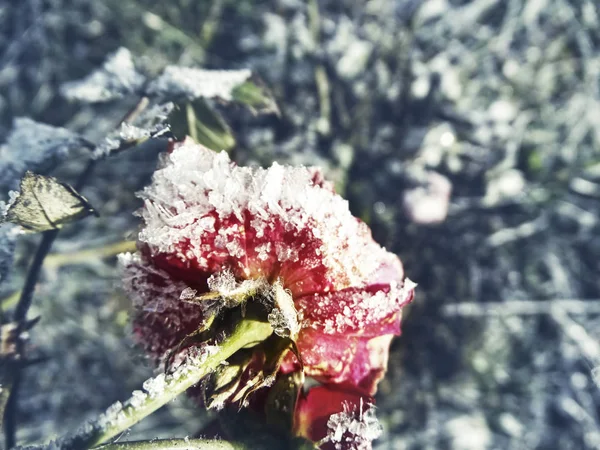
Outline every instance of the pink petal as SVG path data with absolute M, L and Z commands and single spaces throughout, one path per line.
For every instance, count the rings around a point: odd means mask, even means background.
M 311 329 L 303 329 L 300 334 L 297 344 L 304 364 L 304 371 L 307 376 L 311 376 L 322 382 L 353 385 L 365 392 L 372 395 L 376 392 L 377 385 L 386 371 L 389 351 L 389 346 L 394 334 L 389 334 L 376 337 L 329 335 Z M 294 356 L 290 353 L 282 366 L 282 370 L 285 374 L 299 369 Z

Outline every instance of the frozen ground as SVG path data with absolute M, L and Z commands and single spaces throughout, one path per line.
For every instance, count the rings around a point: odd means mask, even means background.
M 239 143 L 232 155 L 239 161 L 265 164 L 273 161 L 322 165 L 348 199 L 355 214 L 370 223 L 378 240 L 401 256 L 409 276 L 419 283 L 418 295 L 405 319 L 403 336 L 395 341 L 388 375 L 378 393 L 378 415 L 386 428 L 377 449 L 600 449 L 600 397 L 591 372 L 600 362 L 599 210 L 600 184 L 600 9 L 594 0 L 479 0 L 263 1 L 43 0 L 0 1 L 0 136 L 7 136 L 13 117 L 26 116 L 83 133 L 96 141 L 121 118 L 129 105 L 82 106 L 65 101 L 58 93 L 61 83 L 85 76 L 119 46 L 128 47 L 147 71 L 156 72 L 169 63 L 224 69 L 249 68 L 259 73 L 278 101 L 282 117 L 255 117 L 238 107 L 224 110 Z M 35 351 L 48 359 L 28 370 L 20 397 L 19 440 L 24 443 L 41 441 L 72 428 L 139 386 L 153 369 L 130 343 L 126 322 L 127 301 L 119 290 L 114 258 L 88 258 L 81 263 L 47 266 L 30 314 L 43 317 L 31 334 Z M 53 250 L 62 253 L 107 245 L 135 236 L 137 221 L 131 214 L 138 205 L 133 193 L 146 183 L 155 163 L 156 151 L 130 151 L 101 164 L 84 193 L 102 216 L 65 229 Z M 402 193 L 421 180 L 425 171 L 434 171 L 450 179 L 452 192 L 448 218 L 440 225 L 415 225 L 402 207 Z M 145 438 L 192 435 L 207 421 L 205 415 L 183 399 L 134 428 L 128 437 Z M 0 287 L 6 295 L 18 286 L 35 238 L 19 242 L 13 284 Z M 57 171 L 67 180 L 81 169 L 80 159 L 74 158 Z

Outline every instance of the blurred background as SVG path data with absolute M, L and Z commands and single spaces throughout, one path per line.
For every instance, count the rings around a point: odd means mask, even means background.
M 229 125 L 234 159 L 242 163 L 267 164 L 273 162 L 322 166 L 356 214 L 371 225 L 376 240 L 401 256 L 408 276 L 419 284 L 416 299 L 405 315 L 402 336 L 393 342 L 389 371 L 377 394 L 378 415 L 385 429 L 376 449 L 600 449 L 600 396 L 592 372 L 600 362 L 600 223 L 600 7 L 595 0 L 389 0 L 352 1 L 138 0 L 0 0 L 0 139 L 5 140 L 16 117 L 24 116 L 81 133 L 97 143 L 135 102 L 121 101 L 98 105 L 73 104 L 60 96 L 60 86 L 100 68 L 108 55 L 122 46 L 130 50 L 139 68 L 157 74 L 168 64 L 216 69 L 250 68 L 269 87 L 281 113 L 260 115 L 236 105 L 214 105 Z M 128 302 L 121 291 L 114 253 L 122 241 L 134 239 L 139 220 L 131 214 L 141 205 L 134 193 L 148 183 L 159 151 L 151 148 L 123 153 L 100 163 L 83 193 L 102 215 L 63 229 L 45 268 L 29 317 L 42 316 L 31 336 L 33 350 L 45 360 L 27 370 L 19 399 L 18 440 L 22 444 L 42 442 L 74 428 L 134 390 L 153 373 L 152 365 L 132 344 L 127 323 Z M 210 419 L 187 399 L 179 399 L 132 429 L 123 439 L 192 436 Z M 1 286 L 4 308 L 9 310 L 39 236 L 19 239 L 12 278 Z M 75 155 L 52 172 L 69 181 L 79 173 L 86 158 Z M 0 200 L 7 200 L 11 182 L 0 177 Z

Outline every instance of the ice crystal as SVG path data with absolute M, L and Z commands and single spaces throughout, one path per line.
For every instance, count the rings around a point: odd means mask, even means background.
M 208 280 L 208 286 L 211 291 L 219 293 L 222 298 L 227 301 L 233 306 L 239 304 L 250 297 L 255 295 L 265 288 L 266 284 L 266 281 L 262 279 L 254 279 L 238 282 L 231 271 L 226 270 L 213 275 Z
M 112 152 L 121 148 L 127 144 L 134 144 L 138 141 L 141 141 L 153 137 L 158 137 L 169 131 L 169 126 L 165 124 L 159 123 L 148 128 L 143 128 L 127 123 L 122 123 L 120 129 L 110 134 L 104 140 L 104 141 L 95 148 L 92 156 L 96 159 L 107 156 Z
M 353 407 L 346 403 L 344 404 L 342 412 L 331 415 L 327 423 L 328 433 L 327 439 L 334 444 L 335 450 L 366 450 L 371 448 L 372 441 L 378 438 L 382 432 L 382 428 L 375 415 L 375 407 L 369 404 L 365 411 L 363 407 L 363 401 L 361 397 L 359 408 Z
M 181 292 L 180 299 L 183 301 L 188 301 L 193 300 L 196 296 L 197 292 L 198 291 L 192 288 L 188 287 Z
M 43 172 L 48 170 L 54 165 L 67 157 L 71 151 L 84 147 L 91 146 L 83 137 L 64 128 L 46 125 L 24 117 L 20 117 L 13 120 L 13 127 L 4 145 L 0 146 L 0 187 L 7 189 L 17 189 L 20 179 L 26 171 Z
M 312 302 L 313 307 L 309 315 L 327 317 L 324 321 L 311 323 L 316 328 L 323 328 L 325 333 L 332 334 L 343 332 L 347 329 L 353 329 L 370 324 L 377 324 L 410 300 L 416 284 L 406 277 L 401 287 L 395 282 L 390 283 L 390 289 L 373 292 L 361 290 L 348 291 L 343 295 L 332 293 L 321 295 L 315 295 L 316 301 Z M 340 313 L 334 315 L 325 313 L 334 309 Z
M 300 325 L 298 320 L 298 316 L 291 294 L 284 289 L 279 279 L 274 285 L 272 291 L 275 306 L 267 317 L 272 326 L 275 333 L 280 336 L 296 338 L 300 330 Z
M 141 89 L 145 81 L 145 77 L 138 72 L 135 68 L 132 56 L 129 50 L 125 48 L 119 48 L 116 52 L 110 55 L 106 60 L 102 68 L 90 74 L 82 80 L 74 81 L 63 84 L 61 88 L 61 92 L 63 96 L 70 100 L 92 103 L 111 101 L 136 92 Z
M 232 92 L 234 88 L 240 85 L 250 78 L 251 74 L 251 70 L 234 70 L 230 71 L 206 70 L 195 68 L 189 68 L 177 66 L 167 66 L 162 74 L 155 80 L 151 82 L 148 88 L 148 93 L 154 95 L 167 98 L 178 97 L 184 97 L 191 100 L 198 98 L 219 98 L 226 101 L 232 100 Z
M 153 378 L 146 380 L 143 384 L 143 388 L 144 390 L 150 398 L 154 398 L 158 397 L 163 394 L 166 386 L 166 376 L 163 372 L 157 376 Z
M 98 424 L 102 430 L 110 426 L 114 426 L 127 419 L 124 410 L 122 402 L 117 401 L 108 408 L 105 413 L 101 415 L 98 421 Z
M 148 395 L 142 391 L 140 390 L 135 390 L 134 392 L 133 390 L 131 397 L 128 402 L 128 405 L 136 409 L 142 406 L 145 401 L 148 397 Z

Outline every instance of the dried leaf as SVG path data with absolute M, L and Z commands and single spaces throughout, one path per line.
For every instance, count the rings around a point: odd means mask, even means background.
M 54 178 L 35 174 L 28 170 L 21 182 L 20 193 L 8 207 L 5 218 L 6 221 L 19 225 L 27 231 L 40 232 L 59 228 L 64 224 L 80 219 L 94 212 L 88 201 L 67 184 L 61 183 Z
M 267 423 L 282 430 L 289 431 L 293 428 L 294 415 L 298 398 L 304 383 L 304 375 L 302 371 L 294 372 L 280 376 L 270 390 L 266 400 L 265 409 Z

